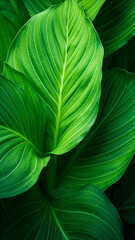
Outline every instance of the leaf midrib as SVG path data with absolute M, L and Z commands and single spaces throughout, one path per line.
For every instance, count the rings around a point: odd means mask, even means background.
M 65 240 L 69 240 L 69 239 L 66 235 L 57 217 L 54 211 L 50 205 L 49 207 L 51 212 L 56 223 L 62 234 L 65 238 Z
M 68 41 L 68 33 L 69 17 L 69 7 L 68 10 L 68 16 L 67 23 L 66 32 L 67 36 L 66 37 L 65 52 L 65 57 L 63 66 L 63 70 L 61 78 L 60 91 L 58 103 L 58 114 L 56 120 L 56 128 L 55 128 L 56 130 L 54 136 L 54 150 L 57 146 L 58 140 L 59 131 L 60 123 L 61 116 L 62 100 L 62 94 L 64 83 L 65 70 L 66 70 L 67 57 Z
M 65 239 L 65 240 L 69 240 L 69 238 L 64 231 L 64 229 L 63 229 L 59 220 L 53 208 L 50 203 L 48 198 L 44 198 L 44 204 L 47 205 L 49 206 L 47 206 L 49 211 L 51 212 L 49 213 L 53 215 L 52 216 L 54 219 L 59 229 L 62 234 L 63 237 L 64 235 Z

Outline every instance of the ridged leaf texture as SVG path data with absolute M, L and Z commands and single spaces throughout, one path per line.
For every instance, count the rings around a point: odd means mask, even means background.
M 43 11 L 53 5 L 56 5 L 61 3 L 65 1 L 65 0 L 32 0 L 24 0 L 24 2 L 31 16 L 32 16 L 42 11 Z M 97 14 L 99 10 L 105 1 L 106 0 L 90 0 L 92 1 L 86 0 L 75 0 L 75 2 L 77 2 L 79 6 L 83 8 L 86 15 L 91 21 L 93 21 Z
M 73 0 L 67 0 L 61 5 L 52 7 L 30 19 L 17 36 L 13 44 L 10 49 L 7 62 L 11 67 L 21 72 L 27 76 L 28 80 L 31 85 L 42 99 L 47 110 L 48 120 L 46 142 L 46 150 L 56 154 L 62 154 L 68 151 L 74 147 L 84 138 L 91 127 L 94 123 L 98 112 L 101 89 L 101 70 L 103 54 L 103 49 L 99 38 L 91 22 L 87 19 L 82 11 Z
M 64 171 L 63 171 L 62 175 L 64 179 L 64 183 L 67 182 L 69 186 L 75 185 L 83 185 L 89 183 L 97 185 L 104 190 L 110 186 L 120 178 L 126 169 L 135 151 L 135 75 L 127 72 L 127 71 L 119 69 L 113 69 L 106 72 L 103 77 L 102 94 L 101 98 L 99 115 L 95 124 L 84 141 L 77 147 L 76 152 L 75 151 L 67 158 L 69 159 Z
M 133 0 L 128 1 L 126 0 L 118 0 L 120 1 L 115 0 L 111 0 L 111 1 L 107 0 L 101 9 L 94 22 L 94 24 L 99 34 L 105 50 L 105 56 L 107 56 L 123 46 L 123 45 L 127 43 L 130 38 L 134 35 L 135 35 L 135 1 Z
M 123 240 L 122 227 L 121 221 L 117 212 L 114 207 L 104 194 L 98 188 L 91 186 L 87 186 L 84 188 L 62 188 L 55 190 L 52 194 L 52 201 L 47 201 L 40 191 L 39 187 L 35 187 L 15 200 L 14 201 L 14 205 L 9 208 L 8 214 L 5 219 L 1 233 L 1 240 L 11 240 L 9 239 L 24 240 L 32 239 L 39 240 L 69 240 L 73 239 L 78 240 Z
M 2 77 L 1 76 L 0 82 L 1 86 L 0 91 L 0 109 L 1 113 L 0 120 L 0 137 L 1 141 L 0 164 L 0 198 L 10 197 L 21 193 L 25 191 L 34 185 L 38 178 L 41 171 L 43 167 L 47 165 L 49 158 L 43 156 L 44 137 L 45 129 L 45 115 L 40 103 L 34 94 L 32 95 L 24 93 L 24 91 L 13 83 Z

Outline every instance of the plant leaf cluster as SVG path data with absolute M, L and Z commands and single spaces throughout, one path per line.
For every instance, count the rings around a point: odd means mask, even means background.
M 135 236 L 135 186 L 134 182 L 135 161 L 134 157 L 135 149 L 135 33 L 135 0 L 128 1 L 104 0 L 22 0 L 0 0 L 0 73 L 0 137 L 1 141 L 0 150 L 0 240 L 72 240 L 133 240 Z

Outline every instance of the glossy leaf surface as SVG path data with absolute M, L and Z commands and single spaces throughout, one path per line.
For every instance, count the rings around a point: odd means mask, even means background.
M 26 193 L 22 195 L 14 201 L 14 205 L 10 208 L 3 224 L 2 232 L 1 236 L 1 240 L 7 240 L 14 239 L 18 240 L 25 239 L 25 240 L 29 239 L 64 240 L 69 240 L 73 239 L 78 240 L 121 240 L 123 239 L 121 222 L 118 213 L 114 207 L 104 194 L 97 188 L 92 186 L 88 186 L 84 188 L 76 188 L 76 190 L 69 188 L 62 188 L 55 190 L 52 194 L 52 200 L 48 202 L 42 194 L 37 185 L 37 188 L 35 187 Z
M 111 1 L 107 0 L 101 9 L 95 20 L 94 24 L 100 36 L 102 42 L 105 49 L 105 56 L 109 55 L 121 47 L 128 42 L 129 39 L 134 35 L 135 35 L 135 1 L 133 0 L 128 1 L 126 0 L 118 0 L 120 1 L 115 0 L 111 0 Z
M 70 162 L 69 159 L 67 165 L 63 171 L 62 176 L 64 179 L 64 185 L 66 181 L 70 185 L 83 185 L 89 183 L 97 184 L 100 188 L 105 189 L 115 182 L 121 177 L 128 165 L 135 151 L 135 75 L 119 69 L 113 69 L 104 73 L 103 81 L 102 92 L 99 115 L 95 124 L 90 132 L 84 141 L 77 147 L 76 152 L 71 154 Z
M 17 195 L 25 191 L 34 185 L 38 178 L 41 171 L 43 167 L 47 165 L 49 158 L 43 156 L 44 137 L 45 129 L 45 112 L 44 112 L 41 104 L 36 97 L 36 95 L 32 95 L 24 93 L 22 89 L 6 79 L 1 76 L 0 83 L 0 110 L 1 114 L 0 119 L 0 136 L 1 142 L 0 165 L 0 198 L 8 197 L 12 196 Z
M 26 75 L 31 85 L 42 99 L 48 112 L 47 143 L 46 150 L 56 154 L 62 154 L 68 151 L 74 147 L 84 138 L 96 119 L 99 106 L 99 101 L 101 89 L 101 69 L 103 54 L 103 49 L 99 38 L 93 26 L 88 19 L 86 19 L 83 13 L 74 1 L 67 0 L 61 6 L 52 7 L 45 11 L 35 16 L 25 25 L 16 38 L 9 52 L 7 63 L 12 67 Z

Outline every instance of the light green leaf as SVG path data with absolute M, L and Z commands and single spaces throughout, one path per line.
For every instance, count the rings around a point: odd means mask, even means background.
M 123 46 L 123 45 L 127 43 L 130 38 L 134 35 L 135 35 L 135 1 L 133 0 L 128 1 L 126 0 L 110 0 L 112 1 L 107 0 L 101 9 L 95 20 L 94 24 L 100 36 L 102 42 L 105 49 L 105 56 L 107 56 Z
M 127 72 L 128 71 L 117 69 L 113 69 L 104 73 L 103 81 L 102 92 L 99 115 L 95 124 L 86 138 L 77 148 L 73 156 L 73 152 L 71 157 L 66 166 L 61 176 L 68 185 L 83 185 L 89 183 L 97 185 L 104 190 L 119 179 L 122 175 L 127 167 L 135 151 L 135 75 Z
M 46 141 L 46 149 L 56 154 L 62 154 L 68 151 L 74 147 L 84 138 L 96 119 L 99 106 L 99 102 L 101 89 L 101 68 L 103 56 L 103 49 L 99 38 L 93 26 L 88 19 L 86 19 L 83 13 L 74 1 L 68 0 L 56 7 L 52 7 L 30 19 L 17 36 L 11 47 L 7 60 L 7 63 L 13 68 L 25 74 L 31 83 L 32 86 L 41 98 L 48 110 L 48 123 Z
M 27 96 L 23 91 L 23 90 L 8 80 L 1 77 L 0 82 L 0 109 L 1 107 L 0 128 L 1 149 L 0 158 L 0 198 L 8 197 L 16 195 L 21 193 L 25 191 L 35 184 L 41 171 L 43 167 L 47 165 L 49 157 L 44 157 L 43 152 L 44 141 L 45 127 L 45 112 L 41 104 L 36 97 L 36 95 L 32 95 L 28 92 Z
M 106 0 L 76 0 L 79 5 L 83 10 L 84 8 L 84 11 L 87 17 L 92 21 L 94 20 L 98 12 Z
M 1 240 L 8 240 L 12 239 L 21 240 L 27 240 L 32 239 L 39 240 L 69 240 L 73 239 L 78 240 L 123 240 L 122 227 L 121 221 L 119 215 L 114 207 L 104 194 L 97 188 L 92 186 L 88 186 L 84 188 L 69 189 L 65 188 L 67 187 L 58 189 L 53 192 L 53 198 L 50 202 L 44 197 L 40 191 L 41 190 L 37 186 L 32 189 L 24 194 L 20 196 L 14 201 L 14 205 L 9 210 L 7 216 L 5 216 L 5 221 L 1 230 Z
M 56 5 L 65 1 L 65 0 L 32 0 L 24 0 L 24 2 L 31 16 L 32 16 L 42 11 L 43 11 L 53 5 Z M 106 0 L 75 0 L 78 4 L 84 11 L 87 17 L 92 21 L 93 21 L 97 14 L 99 10 L 105 1 Z

